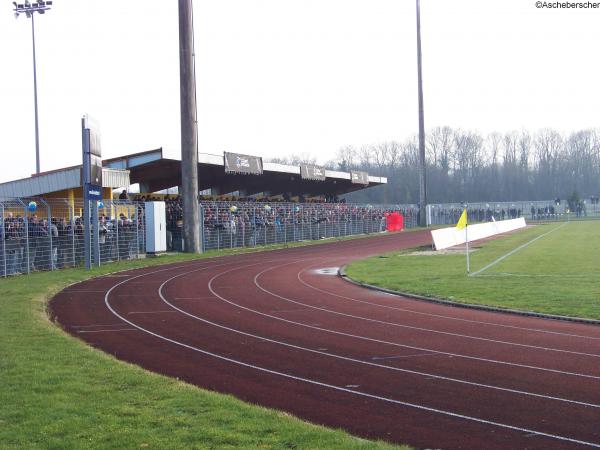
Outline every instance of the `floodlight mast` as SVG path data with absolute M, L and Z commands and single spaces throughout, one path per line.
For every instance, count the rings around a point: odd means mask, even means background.
M 201 253 L 201 245 L 198 194 L 198 152 L 195 59 L 193 28 L 193 7 L 192 0 L 179 0 L 178 4 L 179 20 L 180 89 L 181 133 L 181 153 L 182 157 L 181 192 L 183 203 L 183 228 L 185 251 L 191 253 Z
M 40 173 L 39 131 L 38 111 L 37 90 L 37 78 L 36 61 L 35 38 L 34 13 L 45 14 L 45 12 L 49 10 L 53 3 L 51 0 L 46 1 L 42 0 L 32 3 L 27 0 L 22 4 L 18 4 L 13 1 L 15 18 L 18 18 L 20 14 L 25 14 L 27 18 L 31 18 L 32 34 L 33 60 L 34 101 L 35 131 L 36 165 L 36 173 Z
M 427 226 L 426 219 L 427 192 L 426 171 L 425 146 L 424 116 L 423 99 L 422 64 L 421 41 L 420 6 L 420 0 L 416 0 L 417 41 L 417 59 L 418 81 L 418 99 L 419 139 L 419 201 L 418 226 Z

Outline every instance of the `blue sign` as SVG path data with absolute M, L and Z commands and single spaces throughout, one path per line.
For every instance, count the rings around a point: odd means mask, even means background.
M 90 200 L 102 200 L 102 187 L 97 185 L 86 183 L 84 187 L 84 193 L 85 199 Z

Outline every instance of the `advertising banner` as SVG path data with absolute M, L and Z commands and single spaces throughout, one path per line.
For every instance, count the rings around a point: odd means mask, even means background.
M 262 158 L 254 156 L 241 154 L 224 152 L 224 158 L 225 172 L 227 173 L 248 174 L 261 175 L 263 172 Z
M 301 179 L 324 181 L 326 179 L 325 172 L 325 167 L 313 165 L 308 165 L 304 164 L 300 166 Z
M 351 181 L 353 184 L 357 184 L 368 185 L 369 183 L 369 177 L 367 172 L 357 171 L 350 171 L 351 175 Z

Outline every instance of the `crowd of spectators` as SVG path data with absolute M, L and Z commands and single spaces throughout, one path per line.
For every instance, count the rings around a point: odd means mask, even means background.
M 63 233 L 64 221 L 53 218 L 49 221 L 45 219 L 40 219 L 35 213 L 25 220 L 23 216 L 9 212 L 5 218 L 0 218 L 0 235 L 2 243 L 0 259 L 0 274 L 6 270 L 7 275 L 23 273 L 35 270 L 47 270 L 58 267 L 61 234 Z
M 291 198 L 285 196 L 250 198 L 200 196 L 204 249 L 253 246 L 379 232 L 386 230 L 386 215 L 395 210 L 404 216 L 405 227 L 410 228 L 417 225 L 417 210 L 415 206 L 391 206 L 349 204 L 335 197 Z M 54 269 L 82 264 L 84 256 L 84 230 L 82 217 L 45 217 L 40 211 L 28 213 L 26 217 L 8 208 L 0 218 L 0 276 Z M 100 257 L 102 262 L 131 258 L 145 250 L 143 201 L 165 201 L 168 249 L 182 250 L 183 208 L 181 196 L 155 194 L 130 196 L 124 191 L 119 197 L 121 210 L 127 210 L 128 214 L 121 212 L 115 217 L 99 214 L 99 235 Z M 529 213 L 532 220 L 552 220 L 561 216 L 559 209 L 560 202 L 557 198 L 554 202 L 545 203 L 497 204 L 494 208 L 487 204 L 468 206 L 468 223 L 517 218 Z M 456 224 L 464 208 L 456 206 L 436 205 L 431 210 L 432 224 Z M 586 215 L 585 202 L 580 202 L 581 208 L 572 208 L 572 213 L 577 217 Z M 592 206 L 596 206 L 597 198 L 592 198 Z
M 486 222 L 494 220 L 514 219 L 522 216 L 522 211 L 520 208 L 514 207 L 501 208 L 494 210 L 488 207 L 468 207 L 467 210 L 468 219 L 469 223 L 482 222 Z M 432 209 L 432 224 L 453 224 L 458 221 L 463 211 L 463 208 L 453 207 L 448 208 L 439 206 Z
M 0 215 L 0 276 L 16 275 L 39 270 L 51 270 L 83 264 L 84 254 L 84 227 L 82 218 L 53 217 L 49 220 L 32 213 L 26 216 L 6 210 L 4 216 Z M 128 259 L 137 254 L 136 244 L 143 238 L 142 221 L 136 228 L 135 215 L 128 219 L 122 212 L 118 218 L 110 219 L 103 214 L 99 215 L 99 241 L 101 260 L 103 262 L 120 259 Z M 144 252 L 143 241 L 138 248 Z
M 393 208 L 380 206 L 351 204 L 343 202 L 314 202 L 302 203 L 275 201 L 271 198 L 263 201 L 253 201 L 239 200 L 219 201 L 202 199 L 200 203 L 203 219 L 203 240 L 205 249 L 214 248 L 251 246 L 275 243 L 323 238 L 384 231 L 386 226 L 386 214 L 393 210 L 403 213 L 408 226 L 413 226 L 417 214 L 411 207 Z M 180 251 L 183 222 L 183 210 L 181 198 L 177 196 L 165 198 L 168 236 L 168 246 Z

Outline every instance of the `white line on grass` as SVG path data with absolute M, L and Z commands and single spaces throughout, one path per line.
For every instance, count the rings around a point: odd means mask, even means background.
M 520 246 L 503 256 L 502 256 L 491 263 L 487 265 L 478 271 L 469 274 L 470 278 L 477 275 L 492 267 L 503 260 L 526 247 L 538 240 L 559 229 L 567 225 L 570 222 L 566 222 L 560 226 L 553 229 L 543 234 Z

